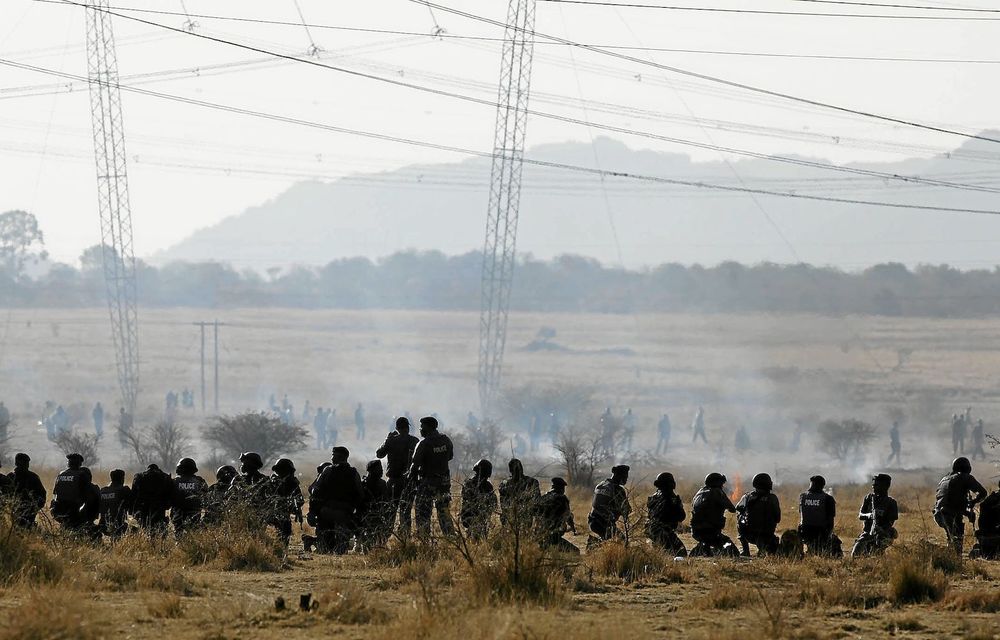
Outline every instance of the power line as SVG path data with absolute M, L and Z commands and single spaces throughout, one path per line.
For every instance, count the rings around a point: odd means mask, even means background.
M 755 86 L 656 62 L 621 53 L 592 46 L 539 32 L 535 30 L 531 33 L 536 37 L 540 37 L 584 49 L 589 51 L 666 71 L 764 95 L 859 116 L 936 132 L 995 143 L 1000 143 L 1000 139 L 968 133 L 877 113 L 837 105 Z M 431 6 L 437 9 L 474 20 L 503 27 L 504 23 L 486 17 L 434 3 L 427 0 L 408 0 L 417 4 Z
M 746 150 L 703 143 L 605 124 L 596 123 L 572 117 L 530 109 L 527 114 L 581 126 L 594 127 L 607 131 L 689 146 L 807 167 L 873 176 L 885 179 L 931 184 L 949 188 L 990 192 L 1000 192 L 992 188 L 939 181 L 929 181 L 925 178 L 887 173 L 853 167 L 839 166 L 804 159 L 778 156 Z M 496 101 L 476 97 L 435 88 L 324 63 L 318 60 L 306 59 L 201 33 L 187 32 L 181 29 L 141 18 L 108 11 L 110 15 L 226 45 L 353 76 L 419 91 L 433 95 L 455 99 L 494 108 L 499 107 Z M 63 4 L 77 5 L 70 0 L 62 0 Z M 421 0 L 411 0 L 425 5 Z
M 977 8 L 954 7 L 950 6 L 934 6 L 867 2 L 844 0 L 792 0 L 798 2 L 804 2 L 809 3 L 882 8 L 903 9 L 915 9 L 929 11 L 963 12 L 978 13 L 1000 13 L 1000 10 L 995 9 Z
M 1000 59 L 950 58 L 938 58 L 895 56 L 874 56 L 768 52 L 639 46 L 591 43 L 580 43 L 585 46 L 620 51 L 653 52 L 724 56 L 827 60 L 838 61 L 862 61 L 916 63 L 965 64 L 1000 64 Z M 170 16 L 176 16 L 225 21 L 292 27 L 307 26 L 311 29 L 330 30 L 381 35 L 393 35 L 423 37 L 439 40 L 471 41 L 501 43 L 503 38 L 457 34 L 435 28 L 433 33 L 414 31 L 312 23 L 303 24 L 286 21 L 213 14 L 188 14 L 163 10 L 111 6 L 111 10 Z M 536 42 L 536 45 L 578 46 L 570 42 Z M 52 4 L 66 4 L 61 0 L 33 0 L 37 2 Z
M 746 9 L 715 7 L 698 7 L 675 5 L 649 4 L 626 2 L 612 2 L 605 0 L 537 0 L 541 2 L 623 8 L 630 8 L 711 13 L 805 17 L 918 20 L 943 21 L 1000 21 L 1000 17 L 937 15 L 855 13 L 791 11 L 781 10 Z
M 961 213 L 991 215 L 1000 215 L 1000 211 L 994 210 L 911 204 L 825 196 L 714 184 L 700 181 L 681 180 L 622 171 L 604 170 L 558 162 L 524 158 L 523 162 L 531 165 L 600 176 L 713 190 L 848 204 L 948 213 Z M 497 154 L 455 146 L 328 124 L 165 93 L 124 85 L 120 89 L 134 93 L 182 103 L 228 113 L 232 113 L 332 132 L 453 153 L 492 159 Z M 77 80 L 81 76 L 16 62 L 0 58 L 1 65 Z

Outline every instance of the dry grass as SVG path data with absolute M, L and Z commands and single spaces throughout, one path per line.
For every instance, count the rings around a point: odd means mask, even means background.
M 979 590 L 954 593 L 950 595 L 944 603 L 944 607 L 949 610 L 966 612 L 985 613 L 996 613 L 1000 612 L 1000 593 L 994 590 L 988 591 L 980 589 Z
M 361 589 L 356 585 L 345 583 L 335 586 L 316 598 L 317 610 L 320 615 L 327 620 L 347 625 L 358 625 L 383 624 L 389 621 L 392 615 L 370 594 Z
M 86 606 L 86 600 L 73 591 L 58 589 L 46 589 L 29 592 L 19 605 L 0 619 L 0 640 L 96 640 L 107 636 L 106 630 L 102 630 L 103 620 Z
M 149 615 L 157 619 L 176 619 L 184 617 L 185 609 L 182 599 L 179 596 L 168 594 L 153 597 L 146 599 L 146 609 Z
M 625 582 L 630 582 L 664 576 L 673 576 L 680 581 L 682 574 L 679 570 L 673 567 L 673 560 L 659 550 L 647 544 L 634 542 L 628 545 L 618 541 L 608 541 L 586 555 L 586 563 L 602 575 L 619 579 Z M 667 567 L 672 567 L 672 571 L 668 574 L 664 573 Z

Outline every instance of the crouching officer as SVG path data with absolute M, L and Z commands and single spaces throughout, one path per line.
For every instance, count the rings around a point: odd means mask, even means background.
M 979 527 L 975 534 L 978 541 L 970 553 L 970 557 L 980 557 L 992 560 L 1000 559 L 1000 491 L 995 491 L 979 504 Z
M 617 465 L 612 468 L 612 477 L 604 480 L 595 487 L 591 510 L 588 516 L 588 523 L 590 530 L 602 540 L 608 540 L 618 535 L 617 521 L 628 517 L 631 511 L 625 488 L 627 482 L 630 469 L 629 465 Z
M 83 470 L 83 456 L 78 453 L 71 453 L 66 456 L 68 467 L 57 475 L 53 491 L 53 500 L 50 506 L 50 511 L 53 517 L 63 529 L 72 531 L 78 529 L 82 523 L 80 510 L 84 503 L 90 484 Z
M 681 498 L 675 493 L 676 487 L 676 481 L 671 473 L 665 472 L 659 474 L 654 481 L 654 486 L 658 491 L 647 498 L 647 514 L 646 533 L 654 544 L 676 557 L 687 557 L 687 549 L 676 533 L 677 529 L 684 520 L 686 515 Z
M 898 519 L 898 503 L 888 495 L 888 491 L 891 486 L 891 477 L 887 474 L 878 474 L 873 477 L 872 486 L 872 492 L 865 497 L 859 513 L 859 519 L 864 522 L 863 532 L 856 541 L 852 550 L 852 556 L 856 557 L 861 556 L 881 554 L 886 550 L 899 535 L 893 525 Z
M 133 506 L 132 491 L 125 483 L 125 471 L 120 469 L 110 471 L 110 484 L 100 490 L 100 518 L 98 526 L 101 533 L 113 540 L 117 540 L 127 533 L 128 526 L 126 518 L 132 512 Z
M 80 522 L 78 531 L 95 541 L 101 540 L 101 531 L 95 522 L 100 517 L 101 503 L 101 488 L 94 483 L 92 473 L 88 467 L 82 467 L 85 486 L 84 491 L 84 499 L 79 514 Z
M 12 490 L 16 505 L 18 526 L 25 529 L 34 529 L 37 513 L 44 508 L 47 497 L 47 493 L 38 475 L 30 470 L 30 457 L 24 453 L 17 453 L 14 460 L 15 468 L 8 476 L 12 483 Z
M 538 521 L 541 545 L 572 554 L 580 554 L 580 549 L 563 537 L 567 531 L 577 533 L 569 499 L 565 492 L 567 483 L 562 477 L 553 477 L 551 481 L 551 489 L 538 500 Z
M 332 449 L 331 464 L 325 468 L 313 486 L 309 506 L 309 524 L 316 528 L 316 536 L 302 536 L 305 549 L 308 553 L 315 547 L 318 552 L 325 553 L 343 554 L 348 551 L 351 538 L 356 529 L 356 510 L 361 506 L 363 499 L 363 490 L 360 476 L 355 468 L 348 463 L 349 453 L 347 447 L 337 446 Z
M 295 468 L 293 462 L 286 458 L 281 458 L 271 468 L 273 473 L 269 480 L 265 492 L 269 507 L 268 524 L 276 528 L 283 543 L 287 548 L 292 532 L 292 517 L 301 525 L 303 521 L 302 508 L 304 504 L 304 500 L 299 480 L 295 475 Z
M 742 496 L 735 508 L 738 514 L 738 534 L 743 556 L 750 556 L 749 544 L 757 546 L 758 555 L 777 553 L 779 540 L 775 533 L 781 518 L 781 512 L 778 497 L 772 492 L 773 482 L 769 474 L 761 473 L 754 476 L 752 483 L 753 491 Z
M 822 475 L 811 476 L 809 489 L 800 495 L 799 503 L 800 523 L 798 529 L 800 538 L 812 554 L 828 556 L 839 558 L 843 556 L 842 541 L 834 534 L 834 526 L 836 514 L 836 502 L 832 495 L 827 494 L 824 490 L 826 482 Z
M 933 514 L 935 521 L 945 532 L 948 540 L 960 557 L 963 552 L 964 530 L 964 519 L 968 517 L 971 523 L 975 523 L 974 507 L 986 497 L 988 491 L 971 475 L 972 467 L 968 458 L 960 457 L 953 461 L 952 473 L 942 478 L 936 490 L 936 500 Z
M 231 465 L 222 465 L 215 471 L 216 482 L 209 486 L 203 502 L 204 509 L 203 522 L 207 524 L 219 524 L 224 518 L 228 500 L 228 494 L 233 480 L 238 474 L 237 470 Z
M 391 534 L 393 504 L 386 480 L 383 479 L 383 468 L 381 460 L 375 459 L 368 462 L 366 466 L 366 474 L 362 481 L 364 499 L 359 518 L 362 532 L 361 536 L 364 550 L 385 544 Z
M 723 489 L 727 479 L 723 474 L 714 472 L 706 476 L 703 487 L 697 492 L 692 500 L 691 528 L 693 537 L 697 543 L 691 552 L 690 556 L 738 556 L 739 552 L 731 539 L 723 533 L 726 523 L 725 512 L 735 513 L 736 509 Z
M 135 475 L 132 485 L 132 492 L 134 503 L 134 514 L 141 527 L 152 535 L 166 535 L 167 525 L 167 511 L 173 502 L 174 488 L 173 482 L 168 474 L 159 469 L 158 465 L 150 464 L 145 471 Z
M 418 536 L 426 541 L 430 539 L 432 514 L 436 510 L 441 532 L 446 535 L 453 534 L 453 525 L 450 512 L 451 488 L 449 463 L 454 458 L 454 447 L 449 437 L 439 432 L 437 419 L 431 415 L 420 419 L 420 431 L 421 439 L 414 451 L 412 463 L 409 474 L 410 482 L 416 483 L 415 510 L 415 517 Z
M 174 487 L 172 506 L 170 515 L 175 534 L 179 536 L 184 532 L 200 524 L 204 500 L 208 492 L 208 484 L 201 476 L 197 475 L 198 469 L 195 461 L 191 458 L 183 458 L 178 462 L 175 471 L 177 477 L 173 479 Z
M 498 499 L 490 479 L 493 469 L 493 465 L 489 460 L 481 459 L 472 467 L 473 475 L 465 480 L 462 486 L 461 495 L 460 523 L 464 527 L 469 538 L 476 542 L 486 538 L 493 514 L 498 508 Z

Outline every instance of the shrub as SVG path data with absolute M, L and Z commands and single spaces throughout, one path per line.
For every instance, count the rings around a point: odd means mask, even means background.
M 10 505 L 3 505 L 0 515 L 0 585 L 8 585 L 20 582 L 37 583 L 56 583 L 63 575 L 63 563 L 60 557 L 48 549 L 37 536 L 29 532 L 24 532 L 15 526 Z
M 306 429 L 298 425 L 286 425 L 276 416 L 263 412 L 249 412 L 233 416 L 219 416 L 202 432 L 205 441 L 216 446 L 222 451 L 237 455 L 241 452 L 252 451 L 258 452 L 266 463 L 280 454 L 289 454 L 304 449 L 310 436 Z
M 918 559 L 902 559 L 896 563 L 891 572 L 888 585 L 890 599 L 897 604 L 906 604 L 941 601 L 948 589 L 948 580 L 944 573 L 934 568 L 927 562 L 923 562 Z
M 363 590 L 347 585 L 339 585 L 317 598 L 318 612 L 327 619 L 341 624 L 354 625 L 381 624 L 389 621 L 390 617 L 389 613 L 379 605 Z
M 586 560 L 599 573 L 603 575 L 618 578 L 626 582 L 636 581 L 645 577 L 659 575 L 672 563 L 661 551 L 644 544 L 634 544 L 626 545 L 620 541 L 614 540 L 604 543 L 588 554 Z
M 558 439 L 553 445 L 562 461 L 567 481 L 571 486 L 593 488 L 595 471 L 608 457 L 603 445 L 602 434 L 596 429 L 585 430 L 574 426 L 570 426 L 561 432 Z
M 0 625 L 0 640 L 95 640 L 106 636 L 101 630 L 102 621 L 94 618 L 93 614 L 84 608 L 85 599 L 75 592 L 60 590 L 44 590 L 30 593 L 20 606 L 7 610 Z
M 147 611 L 152 617 L 160 619 L 175 619 L 183 617 L 184 613 L 184 607 L 181 598 L 175 595 L 164 595 L 146 600 Z
M 227 571 L 250 571 L 273 572 L 281 570 L 285 564 L 285 550 L 282 544 L 272 532 L 254 523 L 254 518 L 244 509 L 235 509 L 226 515 L 225 519 L 217 526 L 200 528 L 187 533 L 178 540 L 177 551 L 185 562 L 194 565 L 211 565 Z
M 950 610 L 983 613 L 996 613 L 1000 612 L 1000 592 L 979 590 L 977 591 L 958 593 L 951 596 L 946 603 L 946 607 Z
M 868 423 L 855 419 L 845 419 L 840 421 L 832 420 L 827 420 L 821 423 L 818 430 L 819 439 L 818 448 L 840 462 L 846 461 L 860 455 L 868 445 L 875 438 L 875 428 Z

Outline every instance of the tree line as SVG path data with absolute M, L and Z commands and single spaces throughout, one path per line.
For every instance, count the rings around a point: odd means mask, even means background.
M 855 272 L 803 264 L 787 265 L 768 263 L 748 265 L 728 261 L 714 266 L 668 264 L 633 270 L 604 265 L 592 258 L 569 254 L 545 261 L 526 254 L 519 258 L 510 306 L 518 311 L 625 313 L 654 312 L 803 312 L 829 315 L 854 314 L 897 316 L 961 317 L 990 315 L 1000 311 L 1000 268 L 964 271 L 945 265 L 923 265 L 912 269 L 897 263 L 880 264 Z M 438 251 L 402 251 L 375 261 L 362 257 L 336 259 L 321 267 L 272 268 L 262 272 L 215 262 L 176 262 L 157 267 L 140 261 L 137 266 L 139 301 L 144 306 L 234 307 L 238 306 L 357 309 L 479 310 L 482 254 L 476 251 L 450 257 Z M 88 248 L 80 257 L 79 266 L 45 262 L 43 235 L 23 211 L 0 214 L 0 293 L 10 305 L 25 307 L 90 307 L 104 304 L 104 286 L 100 246 Z M 20 219 L 4 226 L 11 214 L 21 214 Z M 39 262 L 49 268 L 38 271 Z

